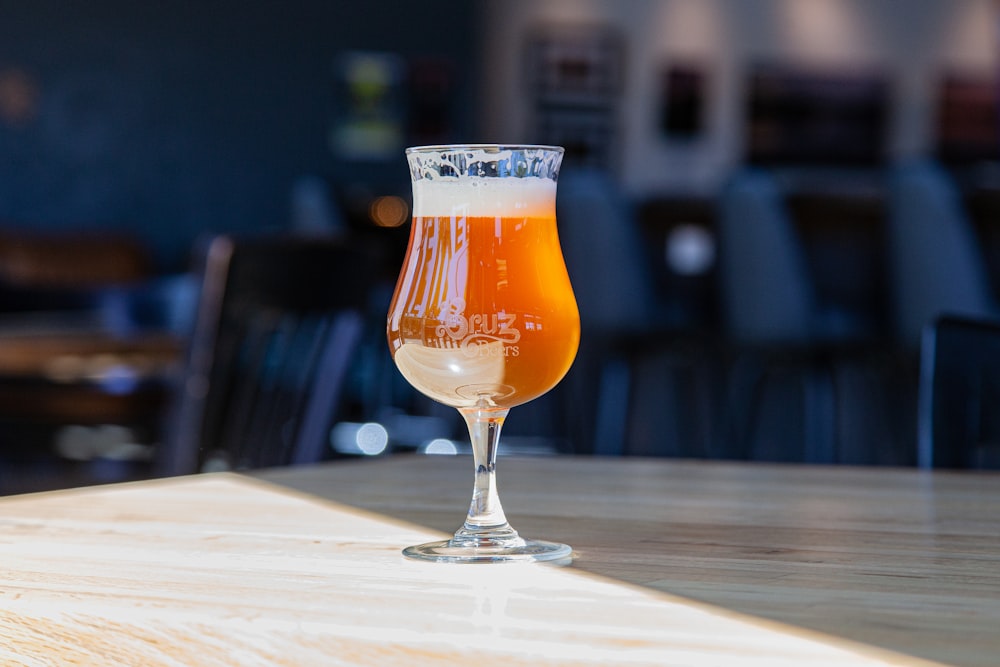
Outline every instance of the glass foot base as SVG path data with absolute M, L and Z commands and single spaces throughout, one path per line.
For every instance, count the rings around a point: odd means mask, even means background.
M 403 555 L 412 559 L 437 562 L 464 563 L 538 562 L 555 562 L 559 564 L 568 564 L 572 558 L 572 550 L 570 546 L 563 544 L 543 541 L 518 539 L 516 544 L 491 545 L 471 544 L 467 541 L 451 539 L 427 543 L 408 547 L 403 550 Z

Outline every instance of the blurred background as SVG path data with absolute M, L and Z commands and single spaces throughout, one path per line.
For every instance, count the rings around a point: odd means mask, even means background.
M 548 0 L 300 2 L 140 3 L 106 0 L 77 4 L 0 1 L 0 494 L 160 473 L 159 460 L 176 445 L 178 420 L 195 419 L 183 403 L 211 388 L 192 379 L 203 336 L 214 238 L 330 239 L 362 250 L 369 259 L 347 284 L 316 286 L 361 294 L 363 327 L 329 408 L 320 458 L 463 449 L 457 417 L 414 394 L 393 370 L 384 341 L 384 313 L 408 234 L 409 179 L 402 151 L 406 145 L 460 142 L 552 143 L 568 149 L 559 188 L 560 235 L 582 312 L 583 338 L 578 362 L 559 389 L 513 413 L 505 429 L 505 448 L 527 454 L 641 455 L 880 465 L 918 465 L 920 339 L 942 313 L 993 319 L 1000 287 L 1000 7 L 992 0 Z M 257 465 L 201 444 L 185 470 Z M 261 275 L 280 263 L 258 262 Z

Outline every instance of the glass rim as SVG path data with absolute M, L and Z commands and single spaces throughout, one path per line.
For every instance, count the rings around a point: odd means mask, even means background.
M 444 144 L 411 146 L 405 149 L 405 155 L 428 153 L 464 151 L 463 150 L 496 152 L 534 150 L 542 150 L 560 154 L 565 154 L 565 148 L 557 145 L 537 144 L 515 144 L 477 143 L 463 143 L 459 144 Z

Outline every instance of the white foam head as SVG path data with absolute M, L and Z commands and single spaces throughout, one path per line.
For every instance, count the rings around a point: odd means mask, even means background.
M 481 217 L 518 216 L 535 217 L 554 216 L 555 210 L 556 184 L 554 180 L 536 177 L 508 178 L 488 177 L 461 177 L 463 178 L 437 180 L 423 179 L 413 182 L 413 216 L 418 217 Z
M 555 215 L 556 180 L 564 149 L 554 146 L 483 144 L 410 147 L 406 151 L 413 187 L 413 210 L 416 217 L 452 217 L 456 216 L 497 217 L 507 215 L 539 217 Z

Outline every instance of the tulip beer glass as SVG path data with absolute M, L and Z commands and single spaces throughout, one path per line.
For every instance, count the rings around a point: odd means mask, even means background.
M 524 539 L 507 523 L 495 486 L 496 455 L 501 428 L 510 408 L 536 398 L 553 388 L 567 372 L 576 354 L 580 332 L 578 310 L 558 240 L 555 212 L 556 181 L 564 149 L 546 146 L 465 145 L 408 148 L 406 152 L 413 188 L 413 218 L 408 247 L 388 315 L 387 336 L 394 363 L 408 382 L 428 397 L 459 410 L 470 431 L 475 469 L 473 497 L 465 523 L 451 539 L 405 548 L 405 556 L 430 561 L 477 562 L 565 560 L 572 554 L 568 545 Z

